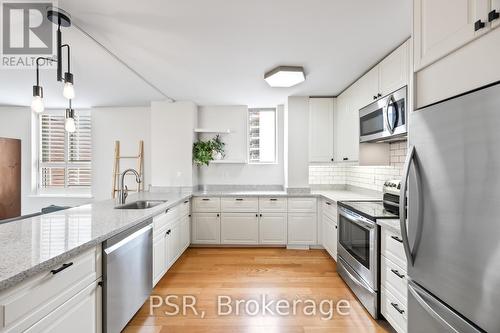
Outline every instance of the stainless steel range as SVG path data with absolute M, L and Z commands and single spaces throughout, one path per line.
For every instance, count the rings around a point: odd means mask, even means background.
M 397 215 L 387 210 L 384 206 L 384 201 L 346 201 L 339 202 L 338 233 L 338 256 L 337 271 L 342 278 L 355 294 L 371 315 L 376 319 L 379 313 L 379 293 L 379 227 L 376 223 L 376 219 L 398 219 Z

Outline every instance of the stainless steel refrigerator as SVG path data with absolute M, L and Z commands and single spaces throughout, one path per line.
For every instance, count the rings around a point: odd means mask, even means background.
M 6 138 L 0 138 L 0 220 L 16 217 L 21 214 L 21 140 Z
M 457 332 L 500 332 L 500 83 L 412 112 L 409 119 L 409 151 L 401 193 L 408 188 L 408 199 L 407 224 L 403 223 L 406 212 L 405 205 L 401 202 L 401 224 L 408 264 L 409 285 L 408 290 L 408 333 Z

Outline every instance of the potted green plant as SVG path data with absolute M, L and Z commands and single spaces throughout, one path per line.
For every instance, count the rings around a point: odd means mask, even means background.
M 200 140 L 193 144 L 193 162 L 198 165 L 209 165 L 209 163 L 215 159 L 222 159 L 225 155 L 224 151 L 225 143 L 221 139 L 218 134 L 215 138 L 206 141 Z

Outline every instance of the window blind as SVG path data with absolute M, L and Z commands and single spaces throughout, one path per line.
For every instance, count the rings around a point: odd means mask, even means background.
M 40 183 L 40 189 L 61 188 L 91 187 L 91 179 L 92 142 L 91 133 L 91 118 L 90 113 L 83 113 L 75 112 L 75 123 L 76 131 L 72 133 L 66 132 L 64 128 L 65 122 L 65 118 L 64 111 L 60 113 L 45 113 L 40 115 Z

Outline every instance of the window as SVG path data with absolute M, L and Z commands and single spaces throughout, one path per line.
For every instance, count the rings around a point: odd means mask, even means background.
M 276 109 L 249 109 L 249 131 L 248 129 L 249 137 L 249 163 L 277 163 L 277 157 L 276 159 L 277 151 L 276 145 L 277 141 L 277 116 Z
M 91 184 L 91 163 L 92 153 L 91 130 L 91 119 L 90 112 L 86 111 L 75 111 L 75 121 L 76 131 L 72 133 L 66 132 L 64 128 L 65 122 L 65 111 L 52 111 L 40 115 L 39 175 L 38 189 L 42 192 L 70 192 L 89 193 Z

